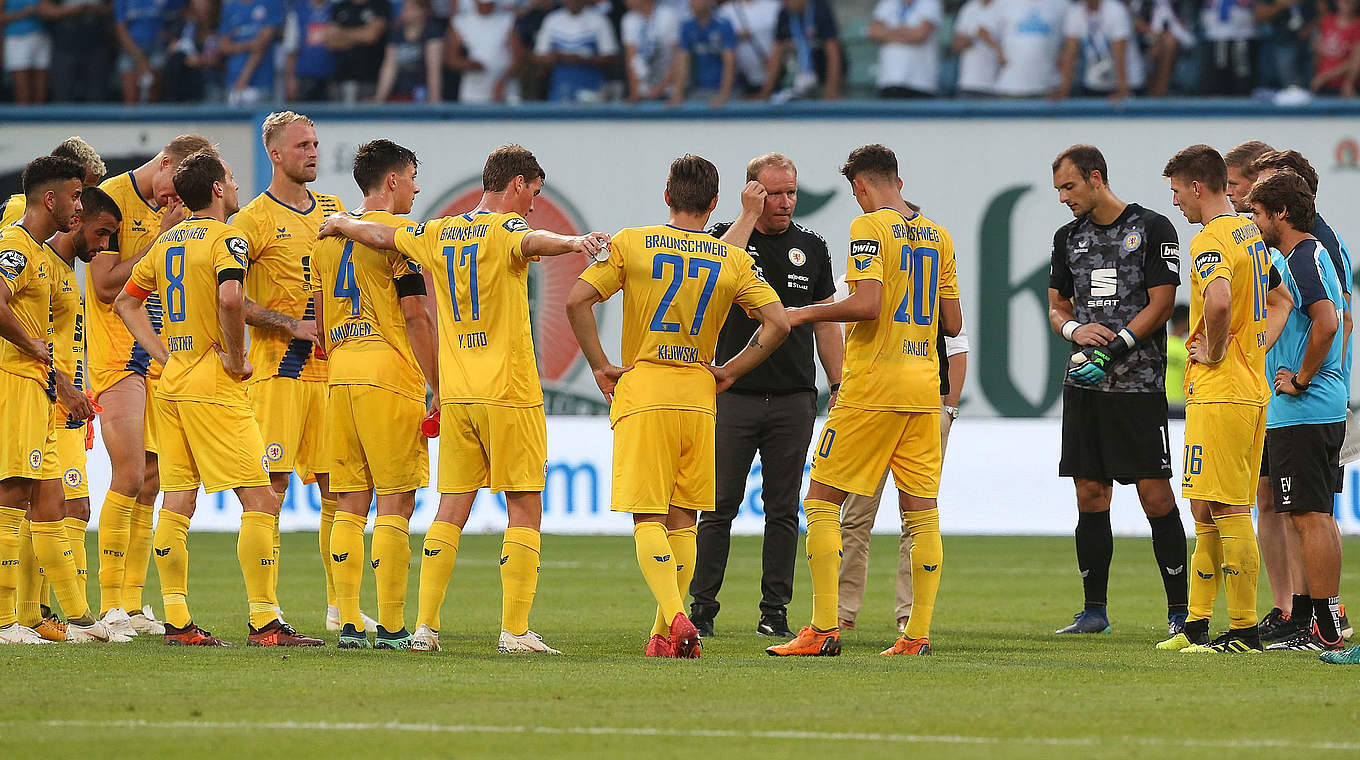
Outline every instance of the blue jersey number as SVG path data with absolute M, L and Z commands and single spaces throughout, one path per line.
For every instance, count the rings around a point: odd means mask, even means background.
M 652 279 L 664 279 L 667 275 L 665 270 L 669 270 L 670 281 L 650 324 L 650 330 L 656 332 L 679 332 L 681 328 L 680 322 L 668 322 L 665 318 L 686 275 L 685 260 L 677 254 L 660 253 L 653 258 Z M 689 331 L 689 335 L 698 335 L 702 328 L 706 309 L 710 301 L 721 270 L 721 262 L 699 259 L 689 260 L 687 276 L 693 278 L 703 275 L 704 281 Z
M 181 322 L 185 320 L 186 312 L 185 308 L 184 269 L 185 246 L 174 246 L 166 250 L 165 270 L 168 283 L 165 295 L 165 304 L 166 314 L 170 322 Z
M 350 302 L 350 316 L 358 316 L 360 312 L 359 302 L 361 293 L 356 281 L 352 257 L 353 241 L 348 241 L 343 248 L 333 292 L 335 298 L 348 298 Z
M 458 305 L 457 291 L 458 273 L 466 270 L 470 303 L 470 321 L 478 321 L 480 317 L 477 265 L 477 255 L 479 244 L 475 243 L 463 246 L 445 246 L 442 252 L 446 262 L 446 270 L 453 313 L 455 321 L 461 321 L 462 317 Z
M 1204 448 L 1200 445 L 1186 445 L 1184 448 L 1184 454 L 1183 469 L 1186 474 L 1194 475 L 1198 475 L 1202 473 Z
M 908 244 L 901 248 L 900 269 L 909 272 L 910 286 L 894 315 L 894 321 L 928 326 L 933 324 L 938 290 L 938 273 L 939 254 L 936 249 L 925 247 L 911 248 Z
M 1270 281 L 1269 274 L 1270 268 L 1269 255 L 1265 244 L 1258 240 L 1252 246 L 1248 246 L 1247 253 L 1252 260 L 1254 277 L 1253 284 L 1254 308 L 1254 315 L 1256 322 L 1266 319 L 1267 303 L 1267 296 Z

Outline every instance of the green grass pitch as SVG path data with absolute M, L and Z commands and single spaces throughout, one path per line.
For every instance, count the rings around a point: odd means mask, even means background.
M 334 633 L 318 651 L 245 648 L 245 602 L 233 535 L 191 535 L 190 603 L 199 623 L 238 644 L 229 650 L 185 650 L 142 638 L 129 645 L 0 647 L 6 706 L 0 718 L 0 756 L 211 758 L 514 758 L 824 756 L 899 757 L 916 751 L 947 758 L 1046 758 L 1082 751 L 1105 757 L 1229 756 L 1280 749 L 1327 750 L 1338 756 L 1360 756 L 1360 669 L 1323 665 L 1310 653 L 1194 657 L 1152 650 L 1165 633 L 1163 594 L 1147 540 L 1117 540 L 1111 587 L 1113 635 L 1057 638 L 1051 634 L 1079 607 L 1080 591 L 1070 538 L 949 537 L 930 658 L 878 658 L 896 634 L 891 609 L 894 538 L 874 538 L 870 589 L 858 629 L 846 633 L 841 658 L 773 659 L 762 652 L 771 641 L 755 635 L 760 540 L 735 538 L 716 638 L 707 639 L 699 661 L 645 660 L 641 655 L 653 610 L 628 537 L 546 537 L 533 625 L 562 657 L 497 655 L 499 605 L 498 536 L 465 536 L 444 611 L 441 654 L 334 650 Z M 290 621 L 306 633 L 321 631 L 324 597 L 315 534 L 284 535 L 280 596 Z M 1349 539 L 1343 586 L 1360 605 L 1360 540 Z M 811 609 L 806 566 L 800 562 L 790 624 L 804 624 Z M 420 536 L 416 536 L 407 619 L 414 621 Z M 364 609 L 374 611 L 372 576 L 365 573 Z M 1221 603 L 1214 630 L 1225 626 Z

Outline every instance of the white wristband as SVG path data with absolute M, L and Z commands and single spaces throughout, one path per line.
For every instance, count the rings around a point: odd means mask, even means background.
M 1062 326 L 1060 331 L 1064 339 L 1072 343 L 1074 331 L 1082 325 L 1074 320 L 1067 320 Z

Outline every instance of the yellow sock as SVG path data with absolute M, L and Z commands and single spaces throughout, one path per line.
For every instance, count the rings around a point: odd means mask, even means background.
M 188 517 L 163 509 L 160 513 L 153 539 L 155 558 L 162 591 L 165 622 L 179 629 L 187 626 L 192 620 L 187 603 L 187 593 L 188 555 L 187 538 L 190 522 Z
M 249 511 L 242 514 L 237 547 L 238 559 L 244 579 L 248 598 L 250 626 L 258 630 L 277 619 L 270 597 L 269 586 L 273 561 L 272 528 L 274 520 L 273 516 L 263 512 Z
M 66 530 L 61 520 L 30 523 L 34 552 L 67 618 L 76 619 L 85 617 L 90 611 L 81 591 L 72 550 L 66 536 Z
M 372 555 L 377 588 L 379 625 L 388 632 L 394 633 L 404 629 L 404 612 L 411 555 L 408 520 L 398 515 L 385 515 L 376 518 L 372 542 Z
M 87 598 L 88 594 L 87 583 L 88 579 L 87 566 L 88 561 L 86 544 L 87 528 L 87 521 L 73 517 L 67 517 L 63 520 L 68 542 L 71 548 L 80 586 L 80 591 L 82 598 Z
M 365 631 L 360 610 L 359 599 L 364 560 L 364 531 L 368 517 L 336 511 L 330 541 L 330 557 L 337 605 L 342 624 L 350 624 L 358 631 Z
M 30 628 L 35 626 L 41 621 L 40 600 L 41 574 L 40 565 L 33 548 L 30 520 L 23 519 L 20 525 L 18 537 L 18 557 L 15 611 L 18 622 L 22 625 Z
M 1218 591 L 1219 569 L 1223 562 L 1223 548 L 1217 523 L 1203 523 L 1195 521 L 1196 544 L 1191 559 L 1192 574 L 1189 579 L 1188 620 L 1211 619 Z
M 124 582 L 131 521 L 135 502 L 135 497 L 108 491 L 101 509 L 98 530 L 100 600 L 101 614 L 115 608 L 122 608 L 122 591 Z
M 458 525 L 437 520 L 432 523 L 424 539 L 418 591 L 418 612 L 416 626 L 425 625 L 435 631 L 440 631 L 440 614 L 452 572 L 456 562 L 462 530 Z
M 143 591 L 151 558 L 151 549 L 155 506 L 134 502 L 129 525 L 129 535 L 124 577 L 121 593 L 121 604 L 129 614 L 141 611 L 143 606 Z
M 913 541 L 911 556 L 913 603 L 905 635 L 909 638 L 924 638 L 929 636 L 935 602 L 941 577 L 943 552 L 938 509 L 904 512 L 904 522 Z
M 270 575 L 268 586 L 270 607 L 277 607 L 279 603 L 277 590 L 279 574 L 280 545 L 280 534 L 279 523 L 280 519 L 278 515 L 271 515 L 272 547 L 272 562 L 269 567 Z
M 526 634 L 529 627 L 528 620 L 538 584 L 541 537 L 539 531 L 525 527 L 509 527 L 505 532 L 502 546 L 500 571 L 503 590 L 502 628 L 517 636 Z
M 667 532 L 667 539 L 671 547 L 677 571 L 677 584 L 682 606 L 695 570 L 695 561 L 697 553 L 697 526 Z M 658 608 L 651 635 L 668 635 L 670 625 L 664 620 L 662 611 Z
M 325 579 L 327 604 L 331 606 L 337 606 L 336 595 L 332 572 L 333 570 L 331 555 L 331 537 L 337 509 L 337 501 L 333 499 L 322 499 L 318 541 Z
M 838 627 L 838 579 L 841 561 L 840 508 L 831 502 L 808 498 L 803 504 L 807 522 L 806 549 L 810 568 L 813 590 L 813 602 L 812 627 L 821 630 L 830 630 Z
M 25 510 L 8 507 L 0 507 L 0 627 L 5 627 L 17 622 L 16 611 L 17 591 L 20 567 L 20 530 L 26 514 Z
M 1257 590 L 1260 558 L 1258 544 L 1249 513 L 1241 513 L 1215 517 L 1222 546 L 1222 565 L 1230 627 L 1234 629 L 1242 629 L 1255 626 L 1259 620 L 1257 613 Z
M 683 612 L 683 603 L 679 594 L 676 579 L 676 563 L 664 524 L 652 521 L 636 523 L 634 528 L 635 548 L 639 565 L 645 580 L 656 600 L 668 630 L 676 615 Z

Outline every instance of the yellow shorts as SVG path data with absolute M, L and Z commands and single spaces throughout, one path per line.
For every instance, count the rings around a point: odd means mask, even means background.
M 57 406 L 48 399 L 45 387 L 37 381 L 0 371 L 0 415 L 4 428 L 0 438 L 0 479 L 16 477 L 38 480 L 60 477 L 56 454 L 56 441 L 54 423 Z
M 372 488 L 380 495 L 410 492 L 429 484 L 429 464 L 427 442 L 419 427 L 426 411 L 423 403 L 383 388 L 364 385 L 338 385 L 330 388 L 326 425 L 330 437 L 327 447 L 331 458 L 323 469 L 330 474 L 330 490 L 334 493 L 362 492 Z
M 612 483 L 612 510 L 640 514 L 666 514 L 671 506 L 702 511 L 713 511 L 715 501 L 715 418 L 704 411 L 664 409 L 637 412 L 618 419 L 614 424 Z
M 161 435 L 159 465 L 162 492 L 196 490 L 200 484 L 210 493 L 241 487 L 269 485 L 269 477 L 265 465 L 264 444 L 254 417 L 249 408 L 198 401 L 179 401 L 158 397 L 156 410 Z
M 438 490 L 442 493 L 466 493 L 488 486 L 493 492 L 510 491 L 544 491 L 547 454 L 545 411 L 543 406 L 511 407 L 464 403 L 441 404 Z
M 1254 504 L 1266 431 L 1266 407 L 1227 402 L 1208 402 L 1187 404 L 1184 440 L 1182 495 L 1187 498 L 1237 506 L 1249 506 Z
M 940 416 L 938 412 L 922 412 L 867 410 L 838 405 L 832 409 L 818 439 L 812 462 L 811 480 L 851 493 L 868 496 L 874 493 L 886 468 L 891 467 L 898 488 L 909 495 L 921 498 L 935 498 L 938 494 L 943 455 L 941 447 Z
M 159 451 L 155 410 L 155 392 L 160 379 L 147 377 L 146 382 L 146 412 L 144 416 L 144 451 L 155 454 Z
M 284 473 L 296 471 L 305 484 L 314 481 L 317 473 L 327 473 L 332 458 L 326 454 L 326 429 L 328 389 L 326 382 L 301 380 L 276 376 L 250 384 L 247 390 L 268 455 L 268 468 L 271 473 Z
M 56 431 L 56 459 L 60 468 L 65 500 L 88 498 L 89 492 L 86 480 L 86 463 L 87 459 L 86 438 L 87 428 L 84 426 L 73 429 L 65 427 L 64 418 Z

